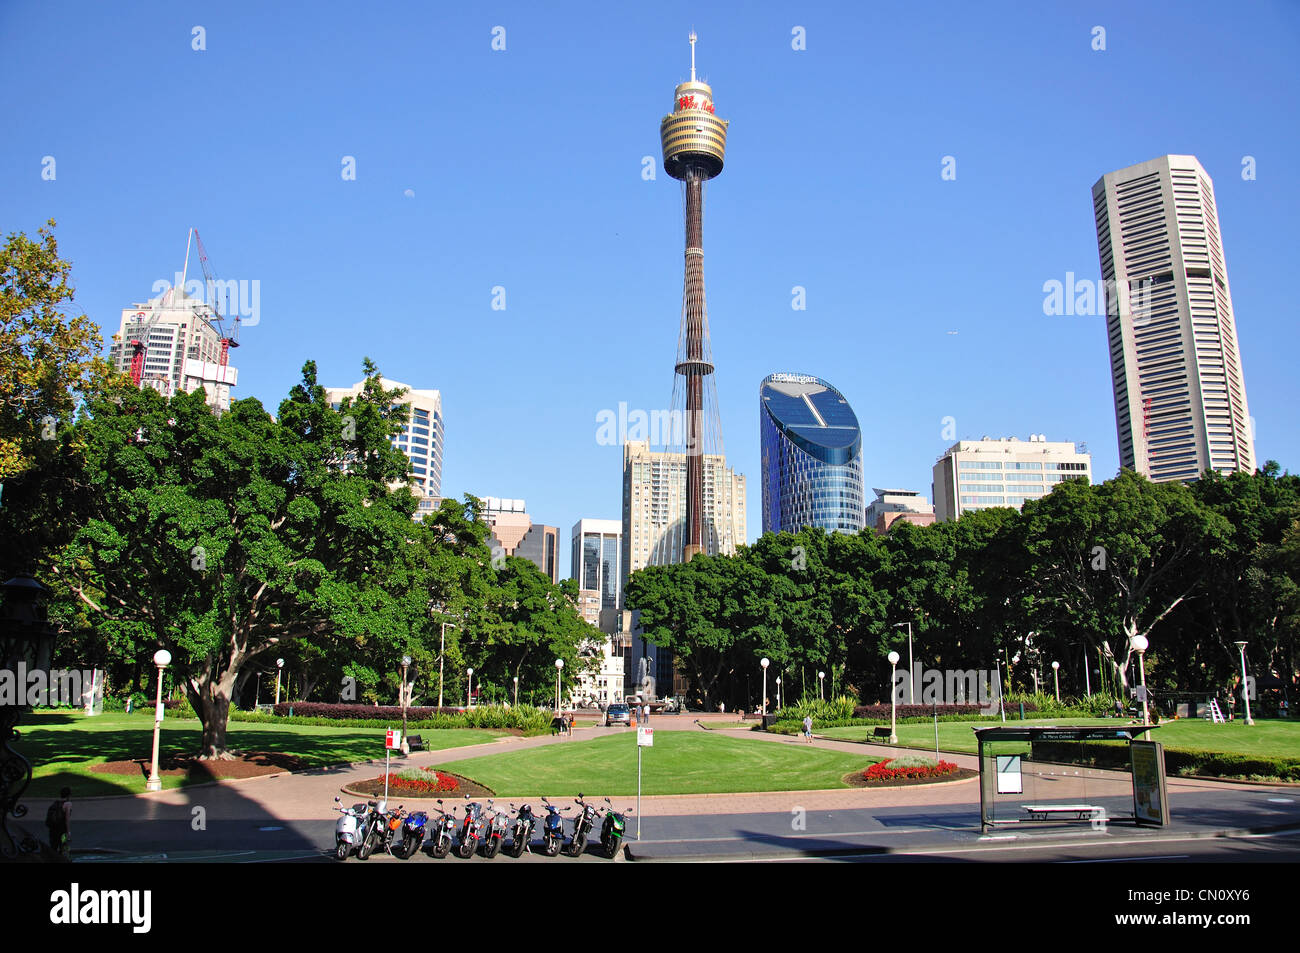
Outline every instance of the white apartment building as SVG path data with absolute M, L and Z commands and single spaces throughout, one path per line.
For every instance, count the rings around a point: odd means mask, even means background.
M 994 507 L 1020 508 L 1025 502 L 1044 497 L 1062 480 L 1081 477 L 1092 482 L 1091 455 L 1080 452 L 1073 442 L 1048 442 L 1043 434 L 1035 434 L 1025 442 L 1016 437 L 984 438 L 978 441 L 960 441 L 948 449 L 934 465 L 932 491 L 937 522 L 957 519 L 963 512 Z
M 441 498 L 441 475 L 443 459 L 444 426 L 440 391 L 412 389 L 401 383 L 381 377 L 380 384 L 385 390 L 405 389 L 406 393 L 397 401 L 410 407 L 410 417 L 400 433 L 392 438 L 392 443 L 407 456 L 411 463 L 410 485 L 420 498 L 417 519 L 436 508 Z M 326 388 L 327 398 L 337 410 L 345 398 L 357 398 L 364 390 L 364 379 L 348 388 Z
M 1213 184 L 1199 162 L 1192 156 L 1168 155 L 1104 175 L 1092 188 L 1102 274 L 1107 292 L 1107 322 L 1121 466 L 1158 481 L 1195 479 L 1208 469 L 1224 473 L 1256 470 L 1253 439 Z
M 647 442 L 628 441 L 624 446 L 622 538 L 624 581 L 633 572 L 648 565 L 662 565 L 681 561 L 686 514 L 686 460 L 684 455 L 650 450 Z M 745 543 L 746 513 L 745 477 L 728 468 L 723 455 L 704 455 L 702 499 L 705 525 L 705 553 L 734 553 L 737 545 Z

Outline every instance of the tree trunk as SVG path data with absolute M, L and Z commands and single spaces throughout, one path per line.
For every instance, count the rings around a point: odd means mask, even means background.
M 212 667 L 218 663 L 216 659 L 210 659 L 207 665 L 185 682 L 186 694 L 202 724 L 202 736 L 199 756 L 201 760 L 235 760 L 235 754 L 228 749 L 226 740 L 231 701 L 239 667 L 233 663 L 220 673 L 214 673 Z

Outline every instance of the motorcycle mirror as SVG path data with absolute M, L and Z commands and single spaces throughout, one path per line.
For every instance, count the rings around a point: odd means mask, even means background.
M 336 803 L 340 803 L 342 799 L 338 796 L 334 796 L 334 800 Z

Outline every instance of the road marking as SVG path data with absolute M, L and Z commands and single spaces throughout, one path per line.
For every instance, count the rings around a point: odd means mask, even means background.
M 1127 857 L 1080 860 L 1057 861 L 1058 863 L 1071 864 L 1111 863 L 1144 860 L 1189 859 L 1190 855 L 1154 855 Z
M 1272 798 L 1268 798 L 1269 803 L 1279 803 L 1286 804 L 1295 803 L 1293 798 L 1287 798 L 1276 797 Z

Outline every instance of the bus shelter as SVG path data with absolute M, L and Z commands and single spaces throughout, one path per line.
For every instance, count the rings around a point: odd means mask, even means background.
M 999 726 L 976 728 L 980 778 L 981 832 L 1008 826 L 1088 822 L 1096 830 L 1103 830 L 1113 820 L 1162 827 L 1169 823 L 1166 781 L 1162 744 L 1141 738 L 1159 726 L 1132 724 L 1117 726 Z M 1086 745 L 1090 742 L 1124 743 Z

